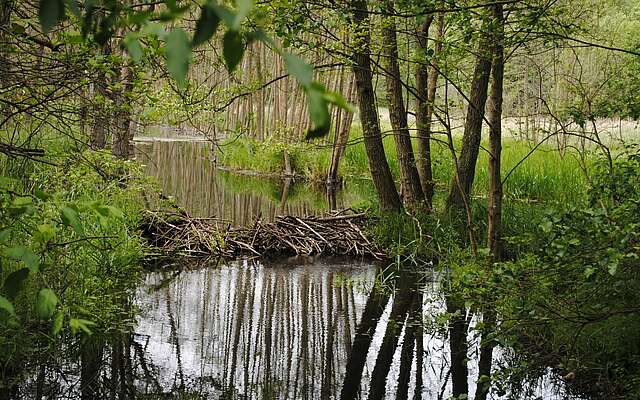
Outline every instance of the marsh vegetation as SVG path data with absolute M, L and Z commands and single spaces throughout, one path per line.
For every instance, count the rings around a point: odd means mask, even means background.
M 0 399 L 299 399 L 640 399 L 640 146 L 640 5 L 630 0 L 406 1 L 381 0 L 153 1 L 2 0 L 0 8 Z

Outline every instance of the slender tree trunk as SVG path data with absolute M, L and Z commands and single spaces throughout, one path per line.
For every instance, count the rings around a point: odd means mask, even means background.
M 501 217 L 503 192 L 501 178 L 501 134 L 504 69 L 504 51 L 503 47 L 504 33 L 504 27 L 503 4 L 497 4 L 493 7 L 494 51 L 492 65 L 491 79 L 490 112 L 489 116 L 490 132 L 489 177 L 490 182 L 488 216 L 488 247 L 490 251 L 490 265 L 503 259 L 503 254 L 501 234 Z M 489 336 L 495 328 L 496 322 L 495 310 L 490 304 L 484 312 L 483 319 L 485 327 L 482 335 L 479 365 L 479 379 L 475 396 L 475 400 L 485 400 L 489 391 L 493 351 L 495 344 Z
M 463 210 L 468 202 L 475 175 L 476 163 L 478 155 L 486 104 L 489 78 L 491 67 L 491 38 L 487 31 L 489 27 L 485 20 L 482 26 L 482 30 L 472 82 L 461 150 L 455 175 L 447 202 L 447 209 Z
M 504 52 L 502 43 L 504 35 L 503 28 L 504 22 L 502 4 L 494 5 L 494 18 L 496 27 L 493 62 L 491 76 L 491 95 L 489 104 L 490 110 L 489 116 L 490 134 L 489 177 L 490 181 L 488 217 L 488 245 L 493 261 L 500 261 L 502 257 L 501 224 L 502 203 L 503 191 L 501 179 L 501 146 L 502 132 L 501 127 L 503 95 L 504 63 Z
M 113 140 L 112 151 L 115 156 L 125 159 L 129 157 L 130 151 L 130 146 L 132 138 L 131 123 L 131 114 L 132 108 L 130 103 L 129 96 L 133 88 L 133 73 L 131 65 L 123 65 L 120 71 L 120 83 L 122 88 L 118 92 L 114 94 L 114 103 L 116 108 L 114 121 L 115 129 L 113 133 Z
M 356 30 L 356 39 L 354 44 L 353 61 L 353 68 L 356 84 L 360 118 L 363 131 L 364 143 L 374 184 L 380 201 L 381 210 L 400 210 L 402 206 L 385 154 L 381 134 L 372 81 L 372 74 L 370 56 L 370 36 L 369 17 L 366 0 L 351 0 L 350 5 L 352 9 L 354 23 Z
M 91 132 L 90 143 L 91 148 L 96 149 L 103 149 L 106 145 L 108 129 L 111 124 L 109 113 L 104 103 L 105 100 L 111 98 L 108 90 L 109 80 L 107 76 L 103 74 L 97 77 L 94 86 L 95 90 L 103 100 L 95 105 L 93 111 L 93 127 Z M 101 52 L 104 56 L 111 54 L 111 49 L 109 41 L 102 46 Z
M 346 149 L 353 118 L 353 114 L 341 109 L 338 112 L 341 118 L 337 118 L 341 123 L 335 127 L 335 137 L 330 167 L 327 176 L 327 186 L 334 186 L 338 181 L 338 170 L 340 161 Z M 351 102 L 354 96 L 354 80 L 353 75 L 349 73 L 347 88 L 346 99 Z
M 389 17 L 384 23 L 383 40 L 387 73 L 386 81 L 387 87 L 387 95 L 389 102 L 390 119 L 400 168 L 400 175 L 401 185 L 404 189 L 406 203 L 413 207 L 423 200 L 424 196 L 415 162 L 412 144 L 407 122 L 407 115 L 404 103 L 402 85 L 398 60 L 396 26 L 394 17 Z M 394 0 L 385 0 L 385 7 L 391 16 L 394 12 Z
M 8 51 L 10 51 L 5 34 L 8 30 L 9 25 L 11 21 L 11 16 L 14 5 L 14 0 L 2 0 L 0 3 L 0 91 L 3 91 L 4 88 L 11 84 L 10 64 L 8 61 Z M 0 106 L 0 111 L 1 115 L 9 114 L 9 105 L 2 103 Z
M 416 71 L 416 89 L 417 95 L 416 108 L 416 119 L 418 142 L 418 151 L 416 159 L 427 206 L 431 209 L 433 200 L 434 190 L 433 174 L 431 156 L 431 132 L 432 120 L 438 77 L 437 64 L 442 48 L 442 41 L 444 37 L 444 12 L 438 13 L 437 36 L 433 53 L 430 61 L 431 67 L 425 64 L 418 65 Z M 433 19 L 430 15 L 419 28 L 417 36 L 420 49 L 426 54 L 428 47 L 428 31 Z
M 432 184 L 433 177 L 432 172 L 430 142 L 430 132 L 427 128 L 427 110 L 429 105 L 428 98 L 428 90 L 429 66 L 425 63 L 426 59 L 421 64 L 416 65 L 416 111 L 417 145 L 416 161 L 420 177 L 420 181 L 428 208 L 431 208 L 431 201 L 433 189 Z M 433 14 L 429 14 L 417 29 L 416 36 L 418 46 L 422 57 L 427 56 L 429 30 L 433 20 Z

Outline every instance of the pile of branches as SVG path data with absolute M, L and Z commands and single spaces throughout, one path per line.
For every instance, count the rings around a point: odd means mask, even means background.
M 206 257 L 214 255 L 224 257 L 229 257 L 234 255 L 227 252 L 224 243 L 225 229 L 220 227 L 224 221 L 213 218 L 193 218 L 183 211 L 173 212 L 159 212 L 147 211 L 146 217 L 140 228 L 144 236 L 157 251 L 157 253 L 150 254 L 151 258 L 166 256 Z
M 258 218 L 252 226 L 232 228 L 228 222 L 215 218 L 194 218 L 183 212 L 149 212 L 148 217 L 141 227 L 144 234 L 150 242 L 159 252 L 155 255 L 172 256 L 232 258 L 242 256 L 319 255 L 336 255 L 367 256 L 379 259 L 384 258 L 384 253 L 363 234 L 362 226 L 366 218 L 366 214 L 333 214 L 321 216 L 298 217 L 292 216 L 279 216 L 272 222 L 264 222 Z

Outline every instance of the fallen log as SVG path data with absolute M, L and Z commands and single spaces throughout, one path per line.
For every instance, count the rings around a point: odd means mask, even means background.
M 381 260 L 385 256 L 382 250 L 367 238 L 362 229 L 367 217 L 365 214 L 333 214 L 321 216 L 298 217 L 292 216 L 279 216 L 272 222 L 267 222 L 257 219 L 252 225 L 245 227 L 231 227 L 228 221 L 214 218 L 196 218 L 183 211 L 177 212 L 149 212 L 141 227 L 143 234 L 155 249 L 153 254 L 163 254 L 168 257 L 216 257 L 228 259 L 244 256 L 263 257 L 286 255 L 339 255 L 366 256 Z

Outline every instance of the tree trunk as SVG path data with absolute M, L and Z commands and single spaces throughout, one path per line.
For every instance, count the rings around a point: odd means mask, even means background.
M 125 65 L 121 67 L 120 76 L 120 83 L 122 87 L 118 92 L 114 94 L 114 103 L 116 108 L 114 121 L 115 129 L 113 133 L 113 138 L 112 153 L 117 157 L 125 159 L 129 157 L 130 151 L 130 144 L 132 140 L 132 132 L 130 128 L 131 122 L 131 106 L 129 96 L 133 88 L 133 81 L 132 83 L 133 73 L 130 65 Z
M 356 28 L 355 49 L 352 57 L 353 63 L 353 72 L 355 77 L 360 118 L 363 131 L 364 144 L 374 185 L 379 198 L 381 209 L 386 211 L 395 210 L 400 210 L 402 206 L 385 154 L 381 134 L 372 81 L 372 74 L 370 58 L 370 31 L 367 4 L 366 0 L 352 0 L 350 4 L 352 9 L 353 19 Z
M 387 75 L 386 79 L 387 95 L 389 102 L 390 121 L 392 126 L 397 155 L 400 167 L 400 175 L 401 185 L 404 189 L 406 203 L 414 207 L 424 199 L 418 171 L 416 167 L 412 145 L 407 122 L 407 117 L 403 97 L 403 91 L 398 60 L 396 29 L 394 17 L 389 17 L 384 23 L 383 41 L 386 63 Z M 390 15 L 394 14 L 394 0 L 387 0 L 384 5 Z
M 0 91 L 4 91 L 7 86 L 11 84 L 10 64 L 8 58 L 10 50 L 4 33 L 8 31 L 9 25 L 11 21 L 11 16 L 14 5 L 14 0 L 4 0 L 0 2 Z M 0 115 L 6 116 L 10 115 L 10 108 L 9 104 L 2 103 L 0 106 Z
M 468 202 L 475 175 L 476 163 L 478 155 L 486 104 L 488 84 L 491 67 L 491 38 L 487 31 L 489 27 L 485 20 L 482 27 L 481 38 L 478 47 L 478 53 L 471 86 L 471 90 L 465 123 L 462 146 L 454 179 L 452 183 L 447 203 L 447 209 L 463 210 Z
M 504 52 L 502 43 L 504 35 L 503 28 L 504 22 L 502 4 L 494 5 L 494 18 L 496 22 L 495 45 L 491 77 L 491 95 L 489 105 L 490 109 L 489 117 L 490 131 L 489 178 L 490 182 L 489 193 L 488 222 L 488 247 L 494 262 L 502 260 L 501 229 L 501 220 L 503 189 L 501 179 L 501 126 L 503 95 L 504 63 Z
M 103 149 L 106 144 L 108 129 L 111 124 L 109 113 L 105 104 L 105 100 L 110 98 L 108 89 L 109 83 L 108 78 L 105 73 L 95 78 L 94 87 L 97 93 L 103 99 L 95 105 L 95 99 L 90 100 L 94 101 L 93 118 L 93 125 L 90 140 L 90 147 L 93 149 Z M 106 42 L 101 49 L 101 54 L 106 56 L 111 53 L 111 48 L 109 42 Z
M 416 108 L 417 141 L 418 149 L 416 160 L 427 207 L 432 208 L 434 188 L 430 141 L 433 110 L 436 92 L 438 75 L 437 66 L 438 58 L 442 50 L 442 42 L 444 35 L 444 12 L 438 14 L 437 36 L 432 57 L 430 61 L 431 67 L 426 64 L 418 64 L 416 71 L 416 91 L 417 95 Z M 417 36 L 419 48 L 426 54 L 428 46 L 428 32 L 434 16 L 430 15 L 419 28 Z
M 340 124 L 336 126 L 333 150 L 331 164 L 327 176 L 327 186 L 335 186 L 338 180 L 338 170 L 340 161 L 344 153 L 349 137 L 350 130 L 353 118 L 353 114 L 347 111 L 340 109 L 338 112 L 341 118 L 339 118 Z M 353 101 L 354 82 L 353 75 L 349 73 L 346 98 L 349 102 Z
M 503 95 L 504 63 L 504 51 L 503 47 L 504 33 L 504 20 L 502 4 L 493 5 L 494 49 L 491 76 L 490 112 L 489 116 L 490 130 L 489 183 L 488 232 L 488 247 L 490 251 L 489 268 L 495 262 L 501 261 L 503 257 L 501 234 L 501 214 L 503 193 L 501 178 L 501 126 Z M 495 311 L 490 304 L 485 311 L 483 317 L 485 327 L 482 335 L 479 365 L 479 379 L 475 396 L 475 400 L 485 400 L 489 391 L 492 362 L 493 349 L 495 345 L 494 341 L 488 337 L 495 328 L 496 320 Z

